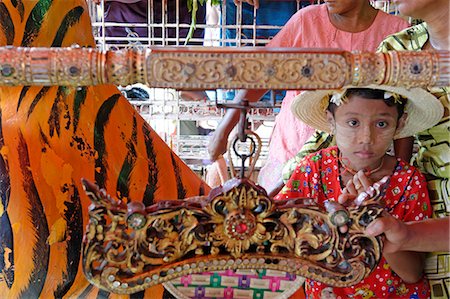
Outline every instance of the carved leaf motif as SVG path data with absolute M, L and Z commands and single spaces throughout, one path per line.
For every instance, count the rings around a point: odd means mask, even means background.
M 83 253 L 84 269 L 90 282 L 110 291 L 118 293 L 132 293 L 186 274 L 212 270 L 265 268 L 290 272 L 339 287 L 353 285 L 366 277 L 377 264 L 381 256 L 381 239 L 364 236 L 365 227 L 383 211 L 383 207 L 377 204 L 380 191 L 362 206 L 345 208 L 336 203 L 330 203 L 324 207 L 316 205 L 312 199 L 299 199 L 284 201 L 274 201 L 267 196 L 264 190 L 247 180 L 233 179 L 211 192 L 208 198 L 195 198 L 184 201 L 174 201 L 160 202 L 143 210 L 133 203 L 125 204 L 112 198 L 89 182 L 84 182 L 85 189 L 94 202 L 89 212 L 91 218 L 85 239 Z M 347 223 L 338 223 L 349 227 L 343 234 L 332 220 L 337 213 L 348 213 Z M 138 222 L 134 229 L 128 225 L 136 212 L 146 216 L 146 221 Z

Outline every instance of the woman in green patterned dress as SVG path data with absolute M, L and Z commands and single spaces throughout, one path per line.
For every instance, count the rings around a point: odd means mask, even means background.
M 450 200 L 449 196 L 450 190 L 450 128 L 449 105 L 450 82 L 446 88 L 430 88 L 431 92 L 441 101 L 445 109 L 444 117 L 438 124 L 416 136 L 419 146 L 418 154 L 414 158 L 414 162 L 426 176 L 433 212 L 433 218 L 450 217 Z M 418 51 L 423 50 L 450 50 L 449 0 L 395 0 L 400 12 L 405 15 L 424 20 L 425 22 L 405 30 L 386 39 L 380 46 L 381 51 L 395 50 L 399 51 L 406 50 Z M 432 253 L 426 261 L 425 270 L 429 280 L 433 298 L 449 298 L 450 272 L 450 257 L 449 252 Z M 406 148 L 412 148 L 412 140 L 406 140 Z

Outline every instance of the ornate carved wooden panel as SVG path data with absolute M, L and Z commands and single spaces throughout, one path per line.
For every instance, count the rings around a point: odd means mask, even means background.
M 83 260 L 84 272 L 91 283 L 116 293 L 133 293 L 187 274 L 230 269 L 271 269 L 293 273 L 332 285 L 341 287 L 353 285 L 365 278 L 378 263 L 381 257 L 382 237 L 373 238 L 364 234 L 365 227 L 384 210 L 379 201 L 380 192 L 376 192 L 371 199 L 366 199 L 362 205 L 345 208 L 334 201 L 322 206 L 316 205 L 312 199 L 300 199 L 273 201 L 262 188 L 245 179 L 232 179 L 219 188 L 213 189 L 208 197 L 198 197 L 180 201 L 164 201 L 146 208 L 139 202 L 124 203 L 111 197 L 91 183 L 84 181 L 85 190 L 93 202 L 90 209 L 90 219 L 85 236 L 83 250 Z
M 354 53 L 339 50 L 293 49 L 241 49 L 193 48 L 152 48 L 145 50 L 126 50 L 102 52 L 94 49 L 74 47 L 70 48 L 27 48 L 1 47 L 0 52 L 0 85 L 51 85 L 82 86 L 109 83 L 119 85 L 126 85 L 140 82 L 152 87 L 168 87 L 178 89 L 206 89 L 225 88 L 264 89 L 338 89 L 350 84 L 361 86 L 372 84 L 400 85 L 410 87 L 444 86 L 448 85 L 449 52 L 424 52 Z

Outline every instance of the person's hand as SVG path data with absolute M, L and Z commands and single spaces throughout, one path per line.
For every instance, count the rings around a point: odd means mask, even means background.
M 383 212 L 382 217 L 375 220 L 368 225 L 365 231 L 367 235 L 372 236 L 377 236 L 384 233 L 385 237 L 383 253 L 393 253 L 401 250 L 402 246 L 408 239 L 408 233 L 409 231 L 407 225 L 403 222 L 394 217 L 387 212 Z
M 359 170 L 353 177 L 353 178 L 348 181 L 346 185 L 342 191 L 342 194 L 338 198 L 338 202 L 342 204 L 346 203 L 346 202 L 354 200 L 358 195 L 367 190 L 371 187 L 373 183 L 365 174 L 363 170 Z
M 351 187 L 350 189 L 352 193 L 345 187 L 342 194 L 338 197 L 338 201 L 340 204 L 349 205 L 348 201 L 352 200 L 358 206 L 362 204 L 366 199 L 374 197 L 376 193 L 379 193 L 389 180 L 389 176 L 385 176 L 380 180 L 367 187 L 369 180 L 365 181 L 364 177 L 359 176 L 355 179 L 358 174 L 357 173 L 353 179 L 354 180 L 350 180 L 347 185 Z M 355 184 L 359 188 L 356 190 Z M 364 183 L 360 180 L 363 179 Z M 359 185 L 357 184 L 361 184 L 361 188 Z
M 227 150 L 228 140 L 227 136 L 225 136 L 221 133 L 220 129 L 217 129 L 211 137 L 209 141 L 208 147 L 208 151 L 210 156 L 211 161 L 215 161 L 219 159 L 220 156 L 224 154 Z
M 240 3 L 245 2 L 249 4 L 252 5 L 257 9 L 259 8 L 259 0 L 233 0 L 234 3 L 237 7 Z

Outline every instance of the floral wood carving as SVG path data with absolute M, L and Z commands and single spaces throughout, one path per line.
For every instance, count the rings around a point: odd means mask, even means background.
M 339 89 L 347 85 L 365 86 L 371 84 L 386 84 L 394 86 L 419 87 L 438 86 L 448 86 L 449 51 L 419 52 L 355 53 L 332 49 L 274 49 L 196 48 L 156 47 L 139 50 L 100 51 L 92 48 L 36 48 L 0 47 L 0 85 L 81 86 L 104 84 L 127 85 L 141 82 L 151 87 L 159 87 L 181 89 L 213 89 L 220 88 L 259 89 Z
M 271 269 L 293 273 L 339 287 L 354 285 L 366 277 L 377 264 L 381 256 L 382 239 L 364 235 L 364 228 L 381 213 L 383 208 L 379 203 L 380 191 L 360 206 L 345 207 L 333 202 L 327 203 L 326 207 L 317 205 L 310 199 L 300 199 L 277 201 L 268 198 L 264 190 L 247 179 L 232 179 L 220 187 L 213 189 L 208 197 L 198 197 L 180 201 L 164 201 L 145 208 L 142 203 L 134 202 L 125 203 L 112 198 L 89 181 L 83 181 L 87 194 L 91 197 L 90 218 L 85 235 L 83 249 L 83 265 L 85 274 L 90 282 L 108 291 L 124 294 L 133 293 L 187 274 L 228 269 Z

